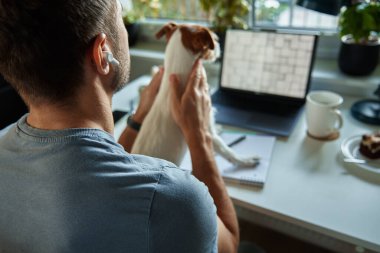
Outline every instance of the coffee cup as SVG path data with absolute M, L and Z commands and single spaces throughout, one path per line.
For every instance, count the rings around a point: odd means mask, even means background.
M 338 94 L 333 92 L 327 91 L 313 91 L 308 94 L 306 104 L 306 115 L 308 134 L 312 137 L 320 139 L 328 139 L 332 136 L 335 136 L 339 134 L 339 130 L 343 127 L 343 120 L 341 112 L 338 108 L 343 102 L 343 98 Z

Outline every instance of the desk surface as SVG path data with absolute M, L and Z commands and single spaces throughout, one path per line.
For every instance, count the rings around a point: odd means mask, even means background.
M 380 173 L 367 172 L 352 164 L 345 164 L 340 150 L 342 141 L 352 136 L 367 133 L 376 129 L 360 123 L 351 117 L 348 109 L 356 99 L 352 97 L 345 97 L 345 102 L 342 108 L 342 113 L 345 121 L 340 138 L 334 141 L 326 142 L 315 140 L 308 137 L 306 133 L 306 121 L 303 114 L 291 136 L 287 139 L 278 138 L 274 150 L 266 184 L 263 189 L 255 190 L 250 187 L 228 185 L 228 190 L 230 195 L 238 204 L 248 209 L 270 215 L 289 222 L 353 244 L 380 252 Z
M 304 115 L 300 119 L 290 138 L 277 138 L 267 180 L 263 188 L 233 184 L 227 184 L 228 191 L 235 204 L 249 211 L 263 214 L 348 243 L 375 251 L 380 251 L 380 174 L 361 170 L 355 164 L 344 164 L 340 150 L 340 146 L 343 140 L 352 136 L 374 131 L 377 128 L 358 122 L 350 116 L 349 109 L 353 102 L 361 98 L 345 97 L 345 101 L 341 109 L 345 122 L 339 139 L 327 142 L 311 139 L 306 134 L 306 125 Z M 137 94 L 137 87 L 148 82 L 150 77 L 143 77 L 134 81 L 114 97 L 113 108 L 128 110 L 131 101 Z M 125 119 L 115 126 L 115 138 L 120 135 L 125 126 Z

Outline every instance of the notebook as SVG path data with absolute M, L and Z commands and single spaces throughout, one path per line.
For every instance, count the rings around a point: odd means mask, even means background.
M 216 155 L 215 158 L 219 171 L 226 182 L 254 185 L 262 187 L 266 180 L 273 150 L 276 138 L 272 136 L 251 135 L 238 133 L 223 133 L 221 136 L 226 143 L 231 143 L 243 135 L 247 136 L 244 140 L 231 147 L 234 151 L 241 155 L 257 155 L 261 157 L 259 164 L 255 166 L 242 168 L 234 165 L 219 155 Z M 188 151 L 180 167 L 187 170 L 192 170 L 191 159 Z
M 269 31 L 237 30 L 228 30 L 226 34 L 225 46 L 222 58 L 222 66 L 220 76 L 220 87 L 212 96 L 213 105 L 217 110 L 216 119 L 218 123 L 241 127 L 248 129 L 261 131 L 280 136 L 289 136 L 293 129 L 303 109 L 309 88 L 318 36 L 311 34 L 287 33 Z

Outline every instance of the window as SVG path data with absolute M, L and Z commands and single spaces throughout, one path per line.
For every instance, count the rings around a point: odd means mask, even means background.
M 338 21 L 338 17 L 321 13 L 298 6 L 292 0 L 256 0 L 254 7 L 254 26 L 275 27 L 280 27 L 304 29 L 332 30 L 336 30 Z
M 316 12 L 296 5 L 294 0 L 249 0 L 252 6 L 251 15 L 247 17 L 247 21 L 251 26 L 271 28 L 288 28 L 303 29 L 324 30 L 335 31 L 337 27 L 338 17 Z M 121 0 L 129 8 L 142 8 L 145 17 L 152 18 L 178 19 L 183 20 L 208 21 L 209 17 L 201 9 L 199 0 Z
M 123 0 L 121 1 L 127 9 L 135 8 L 139 9 L 143 9 L 143 13 L 146 18 L 159 18 L 170 19 L 183 20 L 204 21 L 208 21 L 207 15 L 201 9 L 200 5 L 199 0 Z

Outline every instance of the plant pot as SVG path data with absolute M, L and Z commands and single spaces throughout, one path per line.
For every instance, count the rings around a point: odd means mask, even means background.
M 354 76 L 363 76 L 371 74 L 376 68 L 379 62 L 380 46 L 379 40 L 366 45 L 360 44 L 354 44 L 350 38 L 344 37 L 343 36 L 338 60 L 339 67 L 343 73 Z
M 140 24 L 138 23 L 134 23 L 132 24 L 128 24 L 124 26 L 126 27 L 128 34 L 128 39 L 129 45 L 130 47 L 134 46 L 137 42 L 139 37 L 139 32 Z

